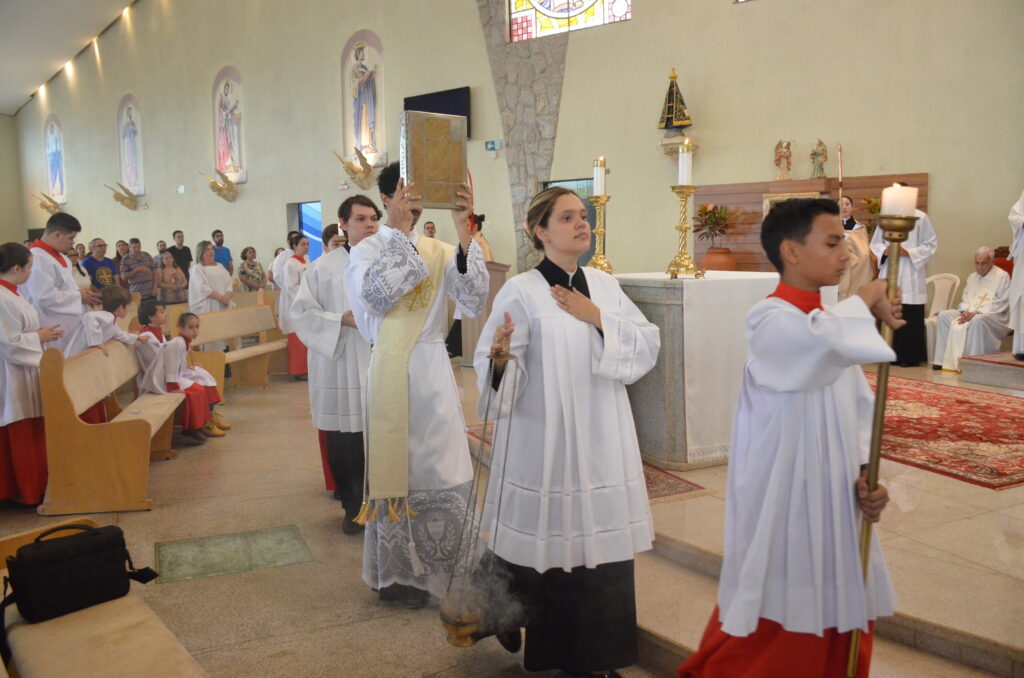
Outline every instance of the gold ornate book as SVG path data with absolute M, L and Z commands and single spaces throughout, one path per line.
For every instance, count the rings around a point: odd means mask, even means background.
M 401 176 L 408 182 L 416 183 L 413 192 L 423 197 L 420 204 L 425 208 L 436 209 L 456 209 L 456 191 L 460 183 L 466 182 L 466 156 L 467 122 L 465 117 L 416 111 L 404 111 L 401 116 L 400 155 Z

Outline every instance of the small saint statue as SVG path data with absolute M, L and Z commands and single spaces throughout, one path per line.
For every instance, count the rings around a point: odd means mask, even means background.
M 820 179 L 827 178 L 825 173 L 824 166 L 828 159 L 828 154 L 826 145 L 819 139 L 809 155 L 812 163 L 812 170 L 811 179 Z
M 776 178 L 777 181 L 789 180 L 792 178 L 790 174 L 792 158 L 791 141 L 785 141 L 779 140 L 775 147 L 774 165 L 779 169 Z

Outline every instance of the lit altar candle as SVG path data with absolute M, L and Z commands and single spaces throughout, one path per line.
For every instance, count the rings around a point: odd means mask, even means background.
M 594 163 L 593 195 L 606 195 L 606 160 L 604 156 L 600 156 Z
M 692 173 L 693 145 L 689 142 L 686 138 L 679 148 L 677 185 L 692 185 Z
M 895 184 L 891 187 L 884 189 L 882 193 L 880 214 L 884 215 L 905 216 L 910 216 L 914 215 L 916 207 L 918 193 L 918 189 L 914 187 L 906 187 Z
M 840 186 L 842 185 L 843 177 L 842 152 L 842 145 L 838 143 L 838 179 Z

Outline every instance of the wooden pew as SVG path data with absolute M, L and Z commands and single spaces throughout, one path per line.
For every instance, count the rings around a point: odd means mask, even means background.
M 178 454 L 171 448 L 173 414 L 185 397 L 181 394 L 144 394 L 122 409 L 114 394 L 122 385 L 136 377 L 140 369 L 133 349 L 113 339 L 104 345 L 108 356 L 95 347 L 66 361 L 58 349 L 47 349 L 39 367 L 47 444 L 48 484 L 44 502 L 36 510 L 43 515 L 51 515 L 151 509 L 154 502 L 147 497 L 149 460 L 172 458 Z M 77 416 L 99 402 L 103 401 L 109 422 L 102 424 L 87 424 Z
M 4 620 L 12 655 L 8 669 L 19 678 L 54 678 L 68 676 L 99 675 L 120 678 L 143 676 L 150 678 L 200 678 L 208 675 L 143 600 L 133 591 L 125 596 L 37 624 L 26 623 L 14 606 L 8 608 Z M 0 539 L 0 559 L 14 555 L 19 547 L 33 541 L 44 531 L 59 525 L 81 524 L 98 527 L 91 519 L 77 518 L 58 522 Z M 48 538 L 67 536 L 73 532 L 61 532 Z M 0 676 L 6 676 L 4 668 L 0 665 Z
M 267 333 L 267 341 L 286 340 L 284 333 L 279 329 L 280 323 L 278 316 L 278 302 L 279 290 L 268 289 L 264 291 L 264 303 L 270 307 L 277 321 L 277 327 Z M 287 374 L 288 370 L 288 354 L 287 350 L 272 355 L 269 367 L 269 372 L 277 374 Z
M 232 365 L 232 386 L 268 386 L 268 373 L 270 357 L 275 353 L 287 349 L 287 339 L 266 340 L 267 333 L 277 329 L 277 323 L 271 308 L 264 304 L 252 306 L 200 314 L 200 324 L 199 335 L 193 344 L 200 345 L 212 342 L 237 340 L 250 335 L 258 335 L 259 341 L 255 344 L 241 348 L 234 348 L 226 352 L 214 350 L 210 351 L 193 350 L 191 354 L 195 364 L 204 367 L 217 381 L 219 390 L 224 393 L 224 366 Z

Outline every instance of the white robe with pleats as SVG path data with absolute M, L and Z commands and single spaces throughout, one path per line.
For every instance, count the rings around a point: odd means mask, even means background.
M 493 438 L 493 457 L 481 528 L 489 537 L 489 547 L 502 559 L 540 572 L 632 560 L 635 553 L 651 549 L 654 534 L 638 441 L 626 388 L 654 367 L 660 347 L 659 328 L 648 321 L 610 275 L 591 268 L 583 268 L 592 302 L 601 310 L 603 337 L 595 327 L 558 308 L 543 274 L 535 269 L 508 280 L 497 295 L 473 356 L 481 395 L 477 416 L 493 420 L 500 415 Z M 516 325 L 509 349 L 518 359 L 508 362 L 498 391 L 491 396 L 490 412 L 485 411 L 491 386 L 488 355 L 493 338 L 507 311 Z
M 39 364 L 44 350 L 51 345 L 42 345 L 38 333 L 40 326 L 37 312 L 23 297 L 0 285 L 0 427 L 22 420 L 42 416 L 42 409 L 39 376 Z
M 939 313 L 936 324 L 936 341 L 934 360 L 945 369 L 958 371 L 960 358 L 964 356 L 983 355 L 997 352 L 1008 331 L 1008 293 L 1010 285 L 1010 276 L 1000 268 L 994 266 L 984 278 L 976 272 L 968 276 L 961 303 L 956 310 L 951 309 Z M 956 320 L 963 311 L 978 314 L 966 323 L 957 323 Z
M 725 553 L 718 594 L 719 618 L 727 634 L 746 637 L 756 629 L 759 618 L 774 620 L 791 632 L 822 634 L 825 629 L 837 628 L 840 633 L 856 628 L 867 630 L 867 620 L 893 614 L 894 594 L 875 532 L 867 588 L 862 579 L 859 551 L 860 515 L 853 487 L 868 456 L 874 396 L 859 365 L 895 360 L 893 351 L 881 340 L 873 316 L 857 294 L 825 311 L 813 310 L 808 315 L 781 298 L 767 298 L 753 307 L 747 317 L 749 350 L 733 428 L 726 503 Z
M 313 261 L 306 270 L 290 310 L 290 319 L 295 332 L 308 350 L 309 395 L 314 427 L 325 431 L 360 432 L 364 430 L 363 414 L 370 346 L 355 328 L 342 325 L 342 317 L 351 307 L 345 284 L 345 275 L 350 253 L 341 247 Z

